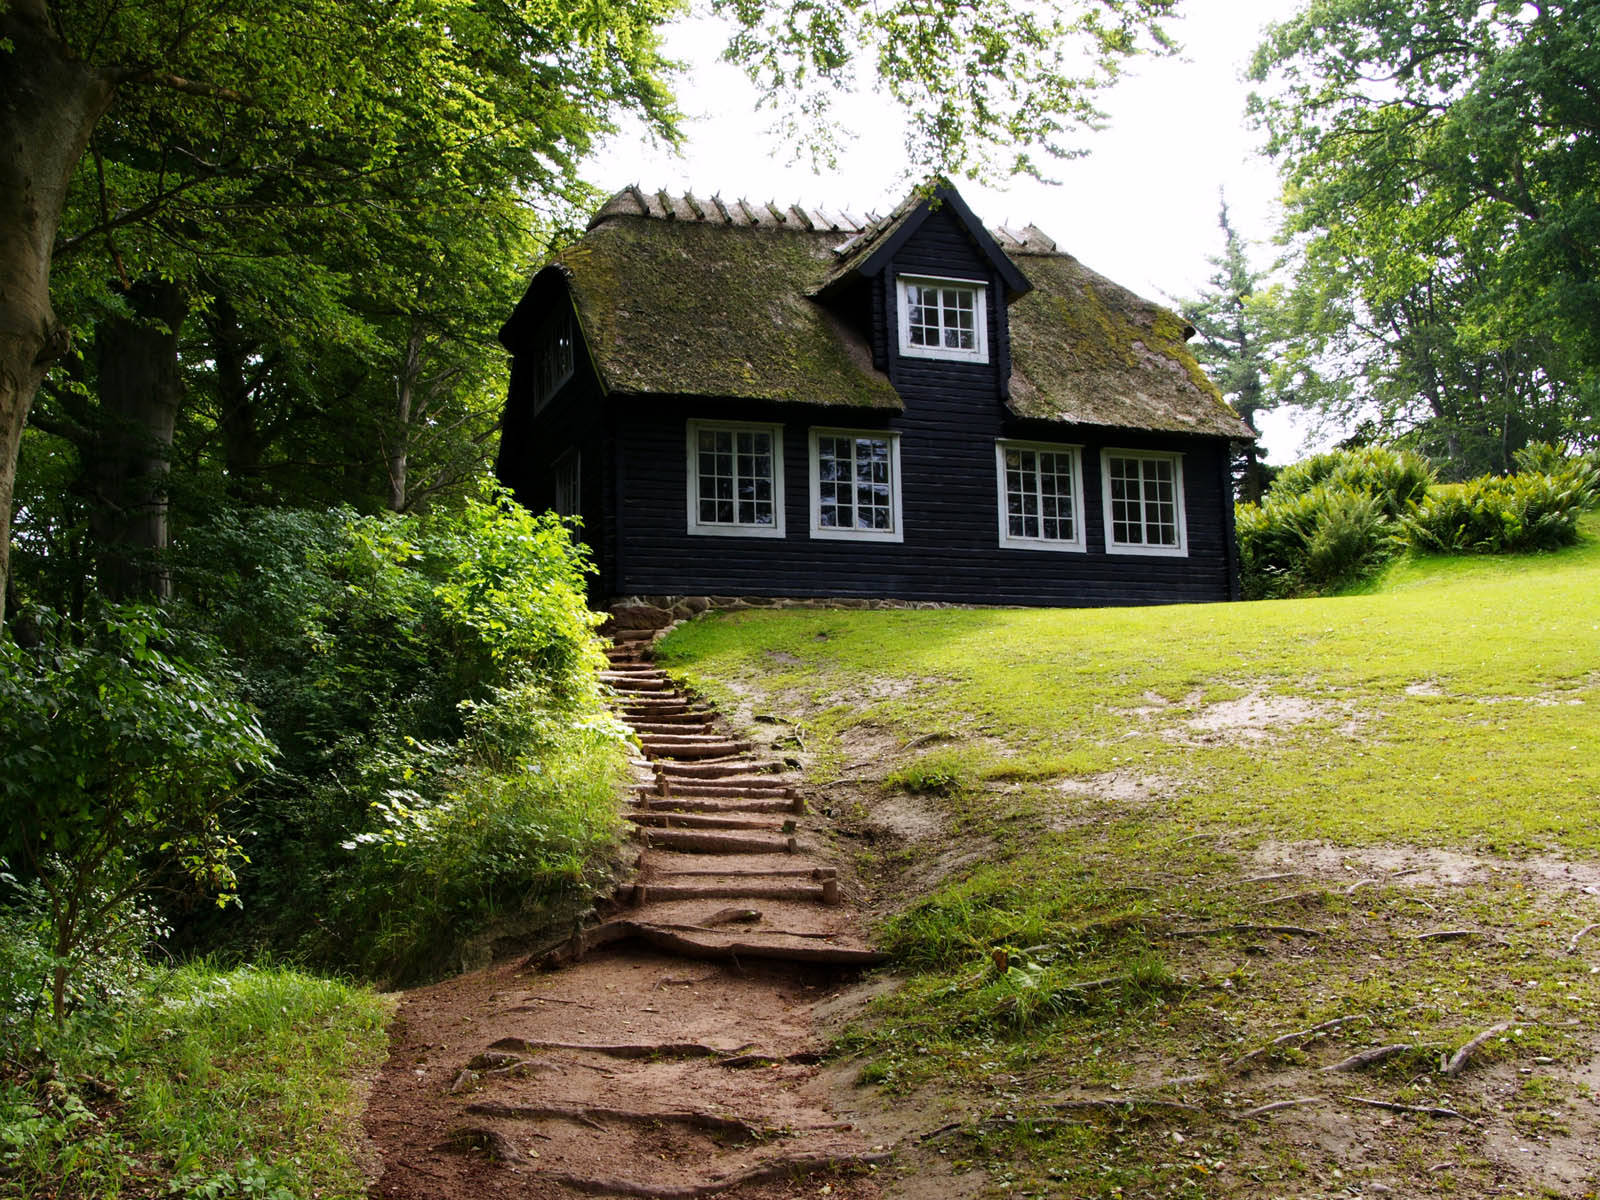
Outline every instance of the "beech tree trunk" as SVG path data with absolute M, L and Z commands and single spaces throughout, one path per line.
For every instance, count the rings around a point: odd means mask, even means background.
M 115 85 L 104 73 L 70 57 L 51 28 L 44 0 L 11 0 L 0 14 L 0 42 L 10 41 L 12 49 L 0 52 L 0 623 L 4 623 L 15 477 L 21 435 L 38 388 L 51 364 L 65 352 L 69 341 L 51 306 L 49 292 L 52 252 L 70 180 L 96 123 L 111 101 Z
M 101 550 L 99 570 L 101 590 L 116 598 L 170 599 L 171 580 L 163 559 L 168 539 L 166 486 L 176 419 L 183 393 L 178 357 L 178 334 L 188 306 L 183 288 L 169 280 L 147 279 L 134 284 L 127 296 L 133 315 L 103 321 L 95 332 L 102 422 L 92 462 L 86 464 L 91 494 L 96 498 L 90 524 Z

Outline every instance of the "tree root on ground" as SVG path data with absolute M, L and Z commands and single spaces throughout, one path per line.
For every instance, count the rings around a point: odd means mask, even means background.
M 1274 1039 L 1265 1045 L 1242 1055 L 1224 1065 L 1223 1071 L 1231 1071 L 1279 1047 L 1297 1045 L 1326 1031 L 1338 1028 L 1359 1018 L 1353 1015 L 1330 1020 L 1306 1029 L 1286 1034 Z
M 643 1125 L 675 1125 L 716 1133 L 731 1134 L 750 1140 L 763 1140 L 803 1132 L 837 1132 L 854 1128 L 849 1121 L 787 1127 L 777 1127 L 758 1125 L 743 1119 L 690 1110 L 646 1111 L 591 1106 L 531 1105 L 511 1105 L 484 1102 L 468 1105 L 466 1111 L 471 1115 L 514 1120 L 565 1120 L 602 1130 L 606 1121 Z
M 1373 1047 L 1356 1053 L 1340 1061 L 1320 1068 L 1324 1072 L 1348 1072 L 1358 1070 L 1387 1060 L 1405 1052 L 1424 1049 L 1420 1044 L 1408 1043 L 1402 1043 Z
M 739 1187 L 815 1173 L 852 1171 L 873 1167 L 890 1161 L 890 1155 L 884 1153 L 850 1154 L 808 1153 L 771 1159 L 746 1169 L 696 1184 L 659 1184 L 623 1179 L 590 1178 L 553 1173 L 540 1173 L 537 1177 L 590 1195 L 614 1195 L 638 1197 L 642 1200 L 697 1200 Z
M 498 1131 L 479 1126 L 461 1126 L 452 1130 L 445 1141 L 437 1145 L 434 1149 L 461 1151 L 482 1150 L 497 1161 L 509 1164 L 519 1164 L 525 1161 L 524 1155 L 516 1147 L 508 1137 Z
M 697 940 L 679 931 L 689 927 L 658 925 L 631 920 L 612 920 L 576 935 L 566 943 L 523 965 L 554 969 L 580 959 L 591 950 L 629 939 L 638 939 L 657 949 L 694 959 L 737 962 L 742 959 L 757 959 L 808 964 L 862 967 L 880 965 L 888 956 L 873 950 L 843 947 L 787 946 L 758 942 L 716 943 Z
M 1510 1022 L 1502 1022 L 1484 1031 L 1473 1038 L 1442 1063 L 1441 1073 L 1449 1077 L 1454 1077 L 1463 1071 L 1476 1051 L 1496 1035 L 1503 1032 L 1510 1027 Z
M 1295 926 L 1242 923 L 1232 923 L 1227 925 L 1170 931 L 1167 936 L 1175 938 L 1217 936 L 1233 933 L 1268 933 L 1309 938 L 1318 936 L 1324 931 Z
M 1302 1106 L 1320 1104 L 1324 1102 L 1322 1098 L 1314 1097 L 1302 1097 L 1270 1103 L 1259 1106 L 1234 1115 L 1232 1120 L 1241 1121 L 1255 1119 L 1276 1112 Z
M 1480 1122 L 1453 1109 L 1442 1107 L 1409 1105 L 1358 1096 L 1350 1096 L 1345 1098 L 1353 1103 L 1395 1112 L 1424 1115 L 1442 1118 L 1459 1119 L 1475 1125 Z
M 489 1050 L 518 1051 L 525 1052 L 546 1050 L 593 1053 L 610 1057 L 627 1059 L 664 1058 L 726 1058 L 738 1053 L 746 1047 L 719 1048 L 698 1043 L 674 1042 L 630 1044 L 588 1044 L 524 1039 L 520 1037 L 505 1037 L 491 1044 Z
M 1128 1096 L 1127 1097 L 1075 1098 L 1050 1102 L 1039 1106 L 1041 1114 L 1054 1114 L 1085 1110 L 1130 1113 L 1154 1109 L 1187 1113 L 1199 1113 L 1205 1111 L 1199 1106 L 1160 1098 Z M 975 1134 L 1022 1124 L 1038 1127 L 1081 1124 L 1080 1120 L 1058 1115 L 1018 1115 L 1006 1113 L 987 1116 L 973 1121 L 959 1121 L 946 1124 L 918 1136 L 916 1140 L 921 1145 L 954 1132 Z

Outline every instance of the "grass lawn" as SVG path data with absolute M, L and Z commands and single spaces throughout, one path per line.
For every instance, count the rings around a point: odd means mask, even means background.
M 981 1170 L 984 1189 L 1010 1195 L 1591 1195 L 1600 1189 L 1600 967 L 1600 878 L 1600 523 L 1589 517 L 1585 544 L 1560 554 L 1496 559 L 1406 560 L 1360 594 L 1322 600 L 1120 610 L 759 611 L 696 621 L 662 644 L 661 660 L 734 709 L 789 720 L 812 781 L 840 812 L 883 915 L 880 938 L 895 955 L 901 981 L 841 1038 L 865 1082 L 953 1127 L 900 1155 L 907 1172 Z M 1447 1075 L 1440 1064 L 1482 1032 L 1504 1023 Z M 1323 1071 L 1360 1051 L 1387 1048 L 1370 1063 Z

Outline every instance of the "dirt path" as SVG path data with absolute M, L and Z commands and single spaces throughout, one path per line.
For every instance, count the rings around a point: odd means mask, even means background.
M 615 911 L 572 943 L 538 961 L 505 963 L 407 994 L 397 1017 L 392 1052 L 370 1100 L 366 1124 L 383 1162 L 374 1195 L 401 1200 L 590 1194 L 653 1197 L 827 1195 L 860 1200 L 880 1195 L 870 1171 L 888 1157 L 831 1107 L 828 1082 L 818 1074 L 818 1010 L 876 956 L 864 942 L 857 913 L 841 900 L 836 870 L 815 856 L 815 834 L 790 777 L 721 730 L 714 714 L 681 693 L 643 658 L 641 641 L 622 641 L 606 677 L 646 750 L 630 816 L 644 845 L 634 881 L 619 890 Z

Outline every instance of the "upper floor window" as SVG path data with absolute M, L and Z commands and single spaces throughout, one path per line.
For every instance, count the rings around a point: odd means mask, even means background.
M 575 329 L 572 313 L 563 308 L 549 318 L 541 328 L 536 342 L 533 387 L 533 406 L 536 413 L 544 407 L 561 387 L 573 376 L 575 368 Z
M 690 421 L 687 434 L 688 530 L 692 534 L 783 537 L 782 427 L 739 423 L 715 424 Z
M 1170 453 L 1116 450 L 1102 452 L 1102 469 L 1107 551 L 1144 554 L 1183 555 L 1187 554 L 1182 478 L 1182 455 Z
M 998 483 L 1001 498 L 999 538 L 1001 545 L 1016 548 L 1083 551 L 1085 547 L 1081 515 L 1083 507 L 1079 448 L 1073 446 L 1002 441 L 996 443 Z
M 902 355 L 979 362 L 988 362 L 986 327 L 986 287 L 982 284 L 961 280 L 903 277 L 898 280 L 899 304 L 899 344 Z
M 898 435 L 880 432 L 814 429 L 810 434 L 811 535 L 820 538 L 862 538 L 886 541 L 903 541 L 900 510 Z

